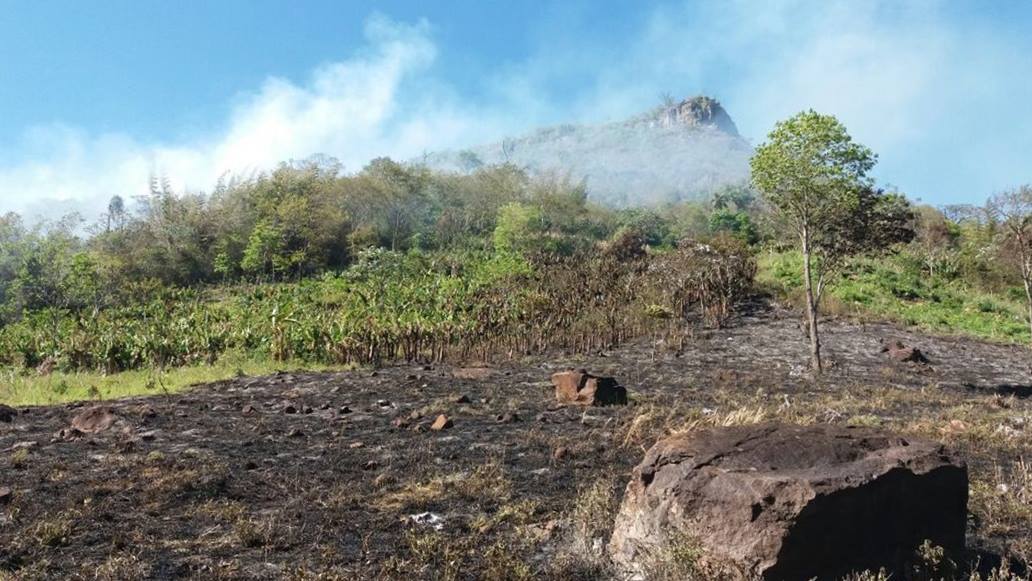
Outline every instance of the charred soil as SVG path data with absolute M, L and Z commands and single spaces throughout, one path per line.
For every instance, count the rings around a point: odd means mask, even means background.
M 703 331 L 677 350 L 644 338 L 591 356 L 567 354 L 464 366 L 403 365 L 338 373 L 284 372 L 199 386 L 181 395 L 18 409 L 0 427 L 0 578 L 139 579 L 596 578 L 610 573 L 604 550 L 629 474 L 658 436 L 700 427 L 771 421 L 872 425 L 931 438 L 955 447 L 968 464 L 972 480 L 967 541 L 973 560 L 1011 559 L 1018 568 L 1032 559 L 1032 469 L 1023 459 L 1032 457 L 1032 357 L 1026 348 L 920 334 L 889 325 L 828 321 L 824 327 L 830 369 L 817 381 L 805 371 L 806 343 L 798 315 L 759 300 L 723 329 Z M 550 374 L 571 367 L 617 378 L 629 391 L 629 405 L 565 408 L 556 404 Z M 72 428 L 75 416 L 98 404 L 114 416 L 109 426 L 94 433 Z M 920 349 L 928 363 L 893 360 L 881 348 L 896 342 Z

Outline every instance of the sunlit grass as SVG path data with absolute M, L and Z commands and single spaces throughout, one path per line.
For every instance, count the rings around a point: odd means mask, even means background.
M 1006 343 L 1028 343 L 1029 335 L 1025 305 L 1006 293 L 989 293 L 962 280 L 946 281 L 910 271 L 895 258 L 860 260 L 842 277 L 835 280 L 828 290 L 822 309 L 827 314 L 867 316 L 894 321 L 942 334 L 962 335 Z M 795 302 L 801 303 L 801 260 L 798 253 L 763 254 L 758 261 L 758 282 Z
M 103 400 L 145 395 L 161 395 L 181 392 L 193 385 L 207 383 L 242 376 L 252 376 L 272 374 L 280 370 L 304 369 L 314 371 L 338 370 L 345 367 L 312 363 L 286 362 L 253 359 L 237 355 L 230 355 L 213 364 L 164 369 L 149 369 L 129 371 L 108 375 L 96 372 L 67 373 L 57 372 L 47 376 L 39 376 L 35 372 L 0 368 L 0 403 L 13 406 L 44 405 L 86 400 Z

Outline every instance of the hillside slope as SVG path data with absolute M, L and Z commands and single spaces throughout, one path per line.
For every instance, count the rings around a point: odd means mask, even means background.
M 86 434 L 69 429 L 84 404 L 19 408 L 0 419 L 0 579 L 620 579 L 593 547 L 607 540 L 630 470 L 657 438 L 673 430 L 768 421 L 873 426 L 942 442 L 958 450 L 971 469 L 969 558 L 989 566 L 1004 554 L 1023 564 L 1032 553 L 1032 526 L 1027 516 L 1032 402 L 1025 369 L 1028 350 L 965 339 L 927 336 L 890 325 L 827 321 L 825 335 L 831 368 L 817 385 L 802 372 L 807 346 L 797 315 L 758 302 L 726 328 L 702 332 L 677 355 L 642 339 L 600 355 L 537 357 L 478 368 L 408 365 L 325 374 L 302 372 L 239 378 L 203 386 L 183 394 L 106 402 L 114 423 L 105 429 Z M 574 366 L 617 377 L 630 391 L 631 405 L 583 409 L 556 406 L 549 374 Z M 930 364 L 895 363 L 879 351 L 893 340 L 921 348 Z M 440 432 L 428 428 L 441 413 L 454 423 Z M 676 570 L 668 578 L 687 578 Z
M 585 181 L 591 199 L 614 206 L 645 205 L 687 199 L 699 199 L 727 185 L 740 183 L 748 179 L 748 161 L 753 149 L 739 134 L 731 117 L 715 99 L 699 96 L 622 121 L 596 125 L 562 125 L 540 129 L 530 134 L 464 150 L 428 154 L 423 161 L 433 168 L 466 172 L 482 164 L 514 163 L 536 174 L 552 173 Z

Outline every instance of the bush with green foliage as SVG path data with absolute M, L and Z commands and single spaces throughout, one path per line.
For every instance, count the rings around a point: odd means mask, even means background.
M 360 252 L 351 269 L 293 283 L 235 285 L 208 289 L 165 289 L 142 301 L 85 314 L 58 308 L 38 310 L 0 329 L 0 364 L 31 369 L 50 359 L 62 370 L 101 370 L 109 373 L 135 368 L 181 366 L 215 361 L 231 352 L 261 358 L 340 364 L 377 363 L 397 358 L 425 361 L 535 352 L 554 347 L 589 351 L 610 346 L 652 329 L 653 322 L 645 311 L 650 278 L 649 257 L 641 247 L 630 250 L 613 245 L 573 256 L 551 255 L 534 264 L 513 252 L 399 253 L 377 248 Z M 692 304 L 709 314 L 716 305 L 725 310 L 738 295 L 726 296 L 727 288 L 745 288 L 751 283 L 752 269 L 735 272 L 744 279 L 731 282 L 722 277 L 731 272 L 709 260 L 719 252 L 713 249 L 701 262 L 710 274 L 685 286 L 700 285 L 689 298 L 678 294 L 676 306 L 685 324 Z

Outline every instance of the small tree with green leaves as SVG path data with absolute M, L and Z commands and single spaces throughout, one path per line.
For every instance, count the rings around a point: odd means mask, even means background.
M 1030 330 L 1032 334 L 1032 186 L 1024 185 L 1014 189 L 991 196 L 988 205 L 989 214 L 1001 224 L 999 248 L 1004 261 L 1016 267 L 1024 285 Z
M 267 221 L 259 221 L 255 226 L 250 236 L 241 261 L 241 270 L 258 277 L 263 277 L 270 273 L 276 274 L 281 268 L 281 254 L 283 247 L 282 235 L 279 228 Z
M 853 141 L 846 129 L 834 116 L 818 114 L 810 109 L 777 124 L 766 142 L 758 147 L 751 161 L 752 180 L 777 216 L 798 239 L 803 261 L 803 279 L 812 367 L 817 374 L 823 370 L 818 324 L 820 303 L 830 277 L 842 267 L 846 258 L 857 254 L 889 248 L 894 242 L 904 242 L 913 237 L 912 212 L 904 196 L 873 189 L 869 171 L 874 167 L 877 157 L 870 149 Z

